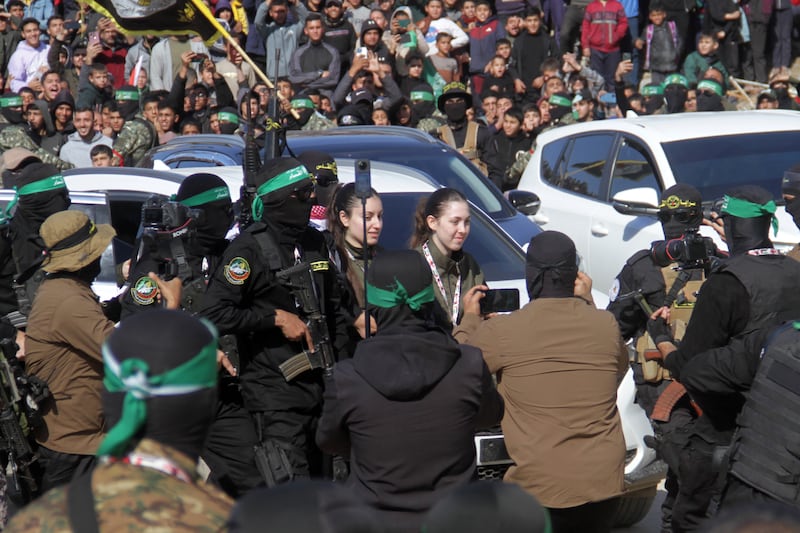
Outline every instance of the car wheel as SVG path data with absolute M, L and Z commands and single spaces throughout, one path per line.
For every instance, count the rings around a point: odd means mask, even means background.
M 656 495 L 657 489 L 656 485 L 642 489 L 637 490 L 619 497 L 619 505 L 615 513 L 614 526 L 617 528 L 630 526 L 639 522 L 647 515 Z

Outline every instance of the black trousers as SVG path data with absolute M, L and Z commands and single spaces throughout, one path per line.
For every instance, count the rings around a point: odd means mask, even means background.
M 563 20 L 560 33 L 560 40 L 559 44 L 561 53 L 569 53 L 574 52 L 574 44 L 577 39 L 580 32 L 585 12 L 585 6 L 570 4 L 566 9 Z M 580 51 L 576 54 L 580 59 L 581 53 Z
M 73 478 L 88 472 L 96 465 L 96 457 L 93 455 L 83 455 L 64 453 L 51 450 L 41 445 L 38 450 L 39 460 L 42 470 L 42 478 L 40 484 L 40 491 L 43 493 L 52 488 L 69 483 Z
M 249 413 L 242 407 L 241 398 L 233 383 L 221 390 L 216 417 L 210 429 L 202 457 L 211 470 L 210 480 L 236 500 L 250 490 L 264 483 L 257 469 L 254 456 L 254 447 L 258 441 L 253 420 Z
M 720 475 L 713 469 L 713 452 L 716 446 L 707 442 L 696 435 L 691 435 L 688 444 L 681 454 L 679 469 L 679 488 L 672 512 L 672 528 L 675 533 L 681 533 L 698 531 L 703 525 L 707 517 L 708 510 L 713 498 L 719 493 L 720 487 L 719 479 Z
M 260 417 L 262 431 L 261 440 L 273 439 L 281 443 L 293 470 L 293 477 L 300 478 L 319 477 L 322 473 L 322 454 L 315 444 L 315 435 L 319 417 L 303 413 L 288 411 L 266 411 L 253 414 Z
M 553 533 L 608 533 L 612 530 L 614 515 L 619 503 L 617 497 L 607 500 L 596 502 L 591 502 L 580 506 L 560 509 L 548 508 L 551 519 Z

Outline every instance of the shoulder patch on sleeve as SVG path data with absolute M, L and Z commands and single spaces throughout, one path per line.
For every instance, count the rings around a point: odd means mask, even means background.
M 156 282 L 146 276 L 142 276 L 131 287 L 130 292 L 131 296 L 136 304 L 146 306 L 153 304 L 155 302 L 158 291 Z
M 620 289 L 620 282 L 618 278 L 615 278 L 613 283 L 609 291 L 609 299 L 612 303 L 617 299 Z
M 244 257 L 234 257 L 224 268 L 224 277 L 231 285 L 242 285 L 249 277 L 251 270 L 249 263 Z

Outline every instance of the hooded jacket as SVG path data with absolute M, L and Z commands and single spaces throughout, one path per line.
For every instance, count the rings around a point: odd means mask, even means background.
M 419 29 L 415 29 L 413 34 L 407 33 L 402 35 L 399 45 L 394 42 L 392 38 L 393 34 L 388 30 L 383 33 L 382 39 L 395 59 L 395 67 L 399 76 L 404 76 L 408 75 L 408 68 L 406 64 L 406 58 L 409 53 L 417 49 L 424 56 L 428 54 L 429 48 L 424 35 Z M 413 23 L 414 17 L 411 8 L 402 6 L 395 9 L 392 13 L 390 20 L 389 28 L 391 28 L 391 22 L 399 12 L 405 13 Z
M 373 338 L 360 342 L 353 359 L 338 363 L 326 385 L 324 407 L 317 434 L 317 442 L 324 451 L 350 456 L 351 472 L 347 483 L 358 498 L 377 510 L 382 521 L 395 527 L 390 531 L 418 531 L 424 514 L 437 501 L 451 490 L 470 481 L 475 470 L 474 430 L 495 425 L 502 418 L 503 406 L 478 349 L 458 345 L 444 332 L 420 322 L 384 329 Z

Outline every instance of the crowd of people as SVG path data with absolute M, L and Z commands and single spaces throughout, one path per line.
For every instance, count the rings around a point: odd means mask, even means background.
M 353 125 L 397 125 L 422 129 L 460 150 L 504 190 L 514 186 L 539 131 L 559 125 L 627 115 L 737 109 L 734 94 L 758 108 L 799 109 L 790 69 L 795 38 L 794 7 L 788 2 L 709 0 L 703 3 L 581 0 L 577 2 L 521 0 L 499 2 L 467 0 L 384 0 L 367 6 L 360 0 L 211 1 L 208 7 L 233 37 L 209 43 L 186 35 L 149 35 L 134 37 L 121 32 L 114 21 L 73 0 L 53 5 L 52 0 L 12 1 L 0 9 L 0 123 L 0 150 L 20 145 L 37 153 L 42 160 L 63 169 L 74 166 L 135 165 L 149 148 L 178 136 L 209 132 L 263 135 L 273 82 L 281 104 L 271 117 L 290 129 L 316 130 Z M 746 88 L 762 88 L 758 93 L 744 91 L 738 81 L 753 80 Z

